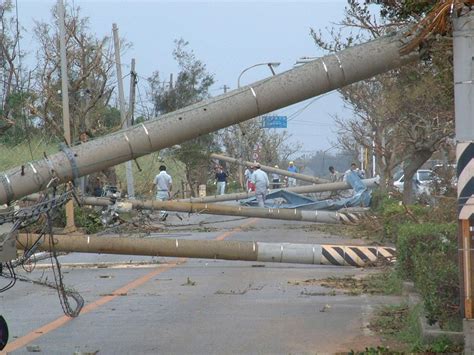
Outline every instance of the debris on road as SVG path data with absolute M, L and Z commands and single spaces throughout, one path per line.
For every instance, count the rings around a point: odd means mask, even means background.
M 187 278 L 187 282 L 181 285 L 182 286 L 195 286 L 197 284 L 194 280 L 193 282 L 188 276 Z

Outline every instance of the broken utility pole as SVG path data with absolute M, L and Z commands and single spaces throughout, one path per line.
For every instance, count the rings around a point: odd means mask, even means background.
M 347 182 L 335 182 L 333 183 L 327 183 L 315 185 L 310 185 L 293 187 L 289 187 L 282 190 L 300 194 L 323 192 L 335 191 L 353 189 Z M 178 199 L 177 202 L 196 202 L 207 203 L 227 201 L 238 200 L 244 199 L 255 196 L 255 192 L 241 192 L 243 193 L 238 193 L 200 197 L 194 197 L 183 199 Z M 378 186 L 379 178 L 371 178 L 362 180 L 363 183 L 369 188 Z
M 324 183 L 328 183 L 329 180 L 319 178 L 298 173 L 293 173 L 286 170 L 276 168 L 260 164 L 261 170 L 270 173 L 276 173 L 281 175 L 316 184 Z M 216 159 L 238 164 L 242 166 L 250 166 L 254 163 L 247 161 L 242 161 L 244 160 L 234 158 L 219 154 L 211 154 L 210 157 Z
M 116 203 L 119 210 L 126 211 L 131 209 L 162 210 L 192 213 L 219 215 L 225 215 L 251 217 L 309 222 L 335 224 L 356 224 L 364 215 L 360 213 L 327 211 L 319 210 L 283 209 L 232 206 L 221 204 L 197 203 L 169 201 L 143 200 L 122 200 L 114 202 L 107 198 L 89 197 L 84 197 L 80 200 L 86 205 L 101 206 L 109 206 Z
M 229 126 L 290 105 L 396 68 L 419 58 L 418 52 L 403 56 L 400 51 L 408 38 L 403 34 L 383 37 L 364 44 L 348 48 L 277 75 L 162 116 L 161 117 L 71 148 L 68 154 L 60 152 L 34 162 L 0 173 L 0 204 L 9 203 L 32 193 L 43 190 L 53 180 L 57 183 L 63 183 L 145 155 L 150 153 Z
M 373 265 L 380 260 L 391 262 L 394 260 L 395 249 L 390 247 L 364 246 L 323 245 L 313 244 L 279 243 L 252 242 L 246 241 L 190 240 L 147 237 L 149 238 L 138 238 L 111 236 L 79 235 L 54 235 L 54 249 L 58 252 L 71 252 L 96 253 L 152 256 L 181 257 L 209 259 L 235 260 L 285 263 L 314 264 L 363 267 Z M 39 236 L 20 234 L 17 238 L 17 245 L 18 249 L 28 248 L 32 241 Z M 38 250 L 45 251 L 50 251 L 52 246 L 46 242 L 39 245 Z

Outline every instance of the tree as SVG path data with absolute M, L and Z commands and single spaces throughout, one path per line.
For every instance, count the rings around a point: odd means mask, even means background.
M 452 53 L 449 43 L 442 36 L 431 39 L 423 61 L 378 76 L 372 79 L 351 85 L 340 90 L 347 105 L 353 109 L 354 117 L 346 121 L 338 120 L 340 132 L 346 135 L 350 132 L 357 143 L 370 149 L 373 138 L 375 143 L 375 153 L 378 157 L 378 172 L 382 173 L 387 187 L 391 182 L 391 170 L 402 162 L 405 175 L 404 202 L 411 203 L 413 199 L 411 180 L 414 174 L 431 156 L 435 151 L 444 145 L 454 133 L 453 126 L 454 115 L 452 73 Z M 357 29 L 356 34 L 351 34 L 344 40 L 340 31 L 331 30 L 331 42 L 324 41 L 320 32 L 311 31 L 318 46 L 330 51 L 338 50 L 348 45 L 383 35 L 389 30 L 397 29 L 406 24 L 408 20 L 422 16 L 432 2 L 424 2 L 423 6 L 413 6 L 411 2 L 393 1 L 383 1 L 381 21 L 372 15 L 367 4 L 360 4 L 354 0 L 348 0 L 345 17 L 339 25 L 343 28 Z M 407 10 L 411 11 L 411 15 L 406 15 Z
M 167 87 L 164 84 L 158 71 L 154 72 L 148 80 L 150 85 L 151 92 L 150 92 L 156 115 L 168 113 L 200 101 L 210 97 L 209 90 L 210 86 L 214 83 L 213 75 L 207 72 L 206 65 L 196 57 L 193 51 L 187 48 L 189 43 L 183 39 L 175 40 L 175 48 L 172 54 L 179 67 L 179 72 L 175 82 L 170 81 Z M 209 155 L 213 152 L 218 151 L 216 137 L 216 133 L 210 133 L 186 142 L 182 143 L 176 151 L 177 158 L 185 164 L 185 168 L 186 178 L 193 191 L 194 196 L 197 194 L 197 185 L 206 183 L 208 178 L 209 166 Z
M 229 127 L 219 132 L 220 144 L 229 156 L 241 158 L 246 161 L 254 161 L 253 154 L 256 143 L 261 147 L 259 153 L 259 162 L 265 165 L 275 165 L 287 160 L 289 156 L 301 149 L 301 144 L 288 144 L 287 142 L 290 137 L 289 133 L 285 131 L 279 134 L 277 130 L 271 130 L 262 128 L 260 117 L 235 125 Z
M 16 128 L 13 134 L 11 130 L 9 134 L 2 137 L 3 142 L 6 138 L 10 141 L 15 137 L 24 132 L 20 125 L 21 121 L 21 111 L 18 104 L 28 95 L 23 90 L 20 75 L 20 69 L 19 58 L 23 55 L 20 51 L 19 44 L 20 34 L 17 20 L 9 14 L 15 9 L 11 0 L 7 0 L 0 3 L 0 79 L 1 83 L 0 90 L 0 98 L 1 102 L 0 109 L 0 135 L 12 127 Z
M 109 37 L 97 38 L 89 29 L 89 20 L 85 17 L 81 17 L 79 8 L 71 8 L 67 7 L 65 19 L 66 31 L 66 52 L 68 66 L 69 98 L 71 117 L 71 131 L 72 137 L 77 137 L 82 131 L 87 131 L 96 135 L 103 133 L 111 128 L 104 118 L 103 112 L 108 110 L 107 106 L 114 88 L 112 84 L 114 62 Z M 40 44 L 40 48 L 37 53 L 38 65 L 35 79 L 36 98 L 32 110 L 42 119 L 43 125 L 49 132 L 53 131 L 62 138 L 62 116 L 59 37 L 57 8 L 53 6 L 52 13 L 53 21 L 49 23 L 37 23 L 34 30 L 36 37 Z M 127 44 L 120 47 L 126 48 Z

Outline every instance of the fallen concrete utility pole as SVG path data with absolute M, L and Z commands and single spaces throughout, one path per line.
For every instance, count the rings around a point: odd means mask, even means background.
M 274 173 L 285 176 L 295 178 L 295 179 L 310 182 L 315 184 L 326 183 L 331 182 L 328 180 L 315 177 L 298 173 L 293 173 L 286 170 L 276 168 L 260 164 L 261 169 L 266 172 L 270 173 Z M 216 154 L 211 154 L 210 157 L 212 158 L 221 160 L 245 166 L 250 166 L 254 163 L 247 161 L 243 161 L 243 160 L 230 157 L 224 155 Z
M 334 191 L 351 189 L 352 188 L 348 183 L 344 182 L 337 182 L 333 183 L 327 183 L 315 185 L 310 185 L 294 187 L 289 187 L 282 190 L 288 191 L 301 194 L 310 193 Z M 238 200 L 244 199 L 255 196 L 255 192 L 245 192 L 241 193 L 235 193 L 231 194 L 217 195 L 202 197 L 194 197 L 183 199 L 178 199 L 177 202 L 194 202 L 207 203 L 227 201 Z M 370 188 L 378 186 L 379 181 L 379 177 L 362 180 L 365 185 Z
M 54 247 L 57 252 L 76 252 L 133 255 L 175 257 L 269 262 L 350 266 L 357 266 L 362 267 L 375 263 L 381 259 L 388 262 L 394 261 L 395 249 L 388 247 L 373 247 L 307 244 L 283 243 L 272 243 L 241 241 L 191 240 L 160 238 L 140 238 L 109 236 L 81 235 L 54 235 Z M 22 234 L 17 237 L 17 249 L 25 249 L 30 245 L 32 240 L 36 240 L 35 236 Z M 49 242 L 43 242 L 37 249 L 43 251 L 51 251 Z
M 146 201 L 135 200 L 121 200 L 116 202 L 119 211 L 128 211 L 133 208 L 137 209 L 156 210 L 162 210 L 204 214 L 237 216 L 261 218 L 298 221 L 334 224 L 356 224 L 364 215 L 360 213 L 340 212 L 317 210 L 281 209 L 249 207 L 233 206 L 218 204 L 196 203 L 184 202 L 145 200 Z M 84 197 L 80 200 L 86 205 L 101 206 L 109 206 L 115 203 L 108 198 Z
M 399 52 L 409 39 L 403 33 L 386 36 L 318 59 L 280 74 L 190 106 L 143 123 L 73 147 L 63 146 L 61 152 L 48 156 L 41 160 L 27 163 L 4 172 L 0 173 L 0 205 L 42 190 L 53 183 L 57 184 L 66 182 L 142 156 L 150 153 L 250 119 L 347 85 L 399 67 L 418 58 L 418 53 L 403 55 Z

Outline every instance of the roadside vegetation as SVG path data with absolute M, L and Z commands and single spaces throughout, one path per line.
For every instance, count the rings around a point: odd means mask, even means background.
M 432 206 L 420 204 L 406 206 L 401 201 L 387 195 L 378 195 L 378 202 L 373 206 L 374 220 L 362 226 L 376 240 L 395 244 L 397 251 L 397 262 L 390 272 L 391 277 L 404 281 L 413 282 L 416 290 L 421 296 L 422 304 L 412 309 L 403 304 L 394 308 L 383 307 L 372 321 L 371 328 L 380 334 L 388 336 L 407 344 L 405 351 L 418 352 L 459 352 L 459 346 L 455 346 L 445 339 L 440 339 L 431 344 L 423 344 L 417 318 L 423 317 L 430 324 L 438 324 L 441 330 L 458 331 L 462 330 L 459 297 L 459 274 L 455 199 L 444 199 Z M 384 349 L 378 349 L 379 353 L 384 353 Z M 369 354 L 378 352 L 365 352 Z
M 462 347 L 452 343 L 448 338 L 440 338 L 430 343 L 423 343 L 422 338 L 421 329 L 419 321 L 419 317 L 423 316 L 421 304 L 411 309 L 407 304 L 401 304 L 399 305 L 385 306 L 379 309 L 376 314 L 370 325 L 370 329 L 378 334 L 388 343 L 394 344 L 392 347 L 386 346 L 368 348 L 363 351 L 352 351 L 353 354 L 365 355 L 374 354 L 398 354 L 415 353 L 419 354 L 458 353 L 462 353 Z

